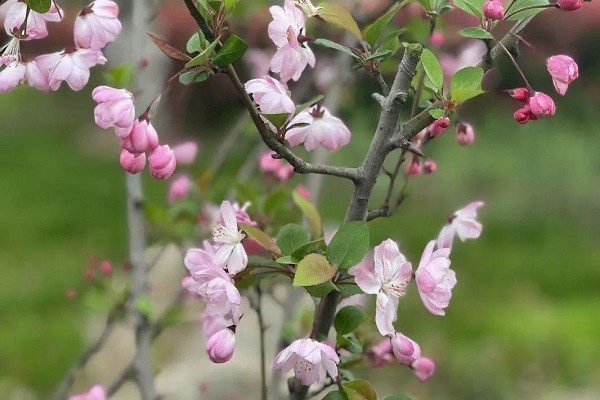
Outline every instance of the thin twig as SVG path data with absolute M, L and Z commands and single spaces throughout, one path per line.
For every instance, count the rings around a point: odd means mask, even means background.
M 259 285 L 255 286 L 256 294 L 256 298 L 254 299 L 251 298 L 251 307 L 256 311 L 259 327 L 260 355 L 260 362 L 261 384 L 261 400 L 267 400 L 266 368 L 266 358 L 265 335 L 266 327 L 264 321 L 262 310 L 261 302 L 262 298 L 262 293 Z

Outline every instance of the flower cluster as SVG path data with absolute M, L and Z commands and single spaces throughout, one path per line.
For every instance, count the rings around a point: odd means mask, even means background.
M 235 276 L 244 270 L 248 263 L 248 257 L 241 242 L 246 237 L 238 228 L 238 223 L 255 224 L 250 218 L 243 207 L 225 201 L 221 204 L 220 213 L 221 220 L 213 228 L 213 244 L 205 242 L 203 248 L 191 248 L 186 254 L 184 262 L 190 274 L 182 283 L 186 289 L 202 299 L 206 305 L 203 321 L 204 332 L 207 339 L 206 350 L 211 360 L 216 363 L 222 363 L 231 360 L 235 347 L 235 331 L 241 316 L 241 296 L 234 283 Z
M 457 282 L 455 273 L 450 267 L 450 255 L 453 238 L 457 234 L 461 240 L 479 238 L 483 226 L 475 220 L 477 209 L 484 204 L 480 201 L 471 203 L 451 216 L 436 240 L 432 240 L 426 245 L 417 268 L 413 275 L 412 265 L 400 251 L 397 244 L 389 238 L 374 249 L 373 263 L 363 262 L 350 269 L 350 273 L 354 275 L 356 284 L 366 293 L 376 295 L 376 325 L 381 335 L 390 337 L 386 341 L 379 344 L 367 352 L 367 358 L 372 366 L 384 365 L 392 361 L 392 353 L 399 362 L 414 369 L 420 380 L 426 380 L 434 372 L 434 364 L 430 359 L 421 357 L 420 347 L 413 341 L 397 331 L 393 325 L 397 318 L 399 299 L 404 295 L 409 284 L 414 276 L 418 291 L 425 308 L 432 314 L 442 316 L 449 305 L 453 288 Z
M 20 53 L 20 42 L 44 38 L 49 34 L 45 22 L 61 22 L 64 12 L 53 2 L 48 12 L 43 14 L 30 10 L 24 1 L 9 0 L 2 6 L 7 8 L 4 24 L 5 30 L 12 38 L 0 56 L 0 67 L 4 67 L 0 72 L 0 93 L 5 93 L 26 82 L 32 87 L 45 92 L 58 90 L 64 81 L 72 90 L 78 91 L 84 88 L 90 78 L 90 67 L 108 62 L 101 50 L 108 44 L 115 40 L 121 30 L 121 24 L 118 19 L 119 8 L 115 2 L 108 0 L 98 0 L 85 7 L 76 18 L 74 26 L 74 46 L 55 53 L 39 55 L 32 60 L 25 62 Z

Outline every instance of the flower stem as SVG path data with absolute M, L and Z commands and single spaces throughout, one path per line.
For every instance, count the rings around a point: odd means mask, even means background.
M 507 48 L 503 45 L 501 41 L 497 41 L 498 45 L 504 50 L 508 57 L 519 73 L 523 80 L 526 85 L 527 89 L 532 93 L 533 93 L 533 89 L 522 70 L 519 66 L 514 57 Z

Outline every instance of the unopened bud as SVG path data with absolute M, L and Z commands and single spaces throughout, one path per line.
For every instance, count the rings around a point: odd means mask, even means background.
M 111 263 L 107 260 L 105 260 L 101 262 L 99 268 L 102 274 L 106 276 L 110 276 L 112 272 L 112 267 Z
M 421 357 L 413 362 L 411 366 L 414 370 L 415 374 L 419 380 L 424 381 L 431 377 L 435 371 L 435 366 L 434 362 L 430 359 L 425 357 Z
M 428 160 L 423 163 L 423 172 L 426 174 L 430 174 L 434 173 L 437 169 L 437 165 L 435 161 L 431 160 Z
M 159 179 L 167 179 L 172 175 L 176 167 L 176 160 L 173 152 L 168 145 L 164 145 L 160 146 L 157 146 L 148 158 L 150 172 L 153 177 Z
M 528 101 L 530 97 L 530 93 L 528 89 L 526 88 L 517 88 L 508 91 L 509 95 L 516 100 L 523 102 L 528 102 Z
M 123 168 L 128 172 L 132 174 L 136 174 L 140 172 L 145 168 L 146 162 L 146 156 L 144 152 L 138 155 L 134 155 L 125 149 L 122 149 L 120 156 L 120 163 Z
M 228 361 L 232 358 L 236 344 L 235 334 L 230 328 L 225 328 L 210 336 L 207 342 L 205 349 L 211 361 L 215 363 L 224 363 Z
M 559 8 L 565 11 L 574 11 L 580 8 L 583 4 L 582 0 L 557 0 L 557 4 Z
M 547 116 L 553 116 L 556 111 L 556 107 L 554 102 L 551 97 L 544 93 L 540 92 L 536 92 L 529 100 L 529 106 L 532 113 L 538 117 Z
M 483 13 L 486 18 L 493 20 L 500 20 L 504 18 L 504 12 L 505 14 L 504 8 L 502 4 L 499 0 L 489 0 L 484 3 L 483 8 Z
M 461 122 L 457 122 L 456 127 L 456 139 L 459 145 L 464 146 L 468 145 L 474 142 L 475 138 L 475 133 L 471 125 Z

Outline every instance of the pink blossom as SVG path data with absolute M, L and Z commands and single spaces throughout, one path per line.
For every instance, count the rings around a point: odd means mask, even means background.
M 50 90 L 48 80 L 44 74 L 39 68 L 34 59 L 26 64 L 26 77 L 28 84 L 32 87 L 44 92 L 48 92 Z
M 484 3 L 483 8 L 483 13 L 486 18 L 493 20 L 500 20 L 504 18 L 505 11 L 501 1 L 497 0 L 489 0 Z
M 4 65 L 8 65 L 15 62 L 21 62 L 20 44 L 21 40 L 17 37 L 13 37 L 6 46 L 3 50 L 0 57 L 0 66 Z
M 207 353 L 211 361 L 215 363 L 224 363 L 228 361 L 232 358 L 235 349 L 236 343 L 235 333 L 230 328 L 225 328 L 210 336 L 205 347 Z
M 107 398 L 105 390 L 102 386 L 96 385 L 91 388 L 88 392 L 80 395 L 71 396 L 68 400 L 106 400 Z
M 338 118 L 334 116 L 324 107 L 319 104 L 300 113 L 290 122 L 290 126 L 297 124 L 309 124 L 305 126 L 293 128 L 288 130 L 285 137 L 292 146 L 297 146 L 303 143 L 305 148 L 310 152 L 320 146 L 325 148 L 330 151 L 336 151 L 339 147 L 347 145 L 350 141 L 351 137 L 351 133 L 344 123 Z
M 439 31 L 434 31 L 431 36 L 430 39 L 431 45 L 435 47 L 440 47 L 443 43 L 445 38 L 443 33 Z
M 113 268 L 112 267 L 111 263 L 107 260 L 104 260 L 100 263 L 99 268 L 101 273 L 106 276 L 110 276 L 112 273 Z
M 265 76 L 264 78 L 250 80 L 244 85 L 247 92 L 253 95 L 254 100 L 258 105 L 262 113 L 267 114 L 272 114 L 293 113 L 295 110 L 295 106 L 288 92 L 281 82 L 269 76 Z
M 560 95 L 565 95 L 568 88 L 568 85 L 578 78 L 579 74 L 577 63 L 570 57 L 565 55 L 556 55 L 547 59 L 547 68 L 553 80 L 553 83 L 556 90 Z
M 370 366 L 374 368 L 380 367 L 384 366 L 393 362 L 394 358 L 391 341 L 389 337 L 386 337 L 383 341 L 376 345 L 369 348 L 366 353 L 365 357 Z
M 174 173 L 176 166 L 176 160 L 173 152 L 168 145 L 158 145 L 148 158 L 150 173 L 155 179 L 167 179 Z
M 272 6 L 270 9 L 273 19 L 268 28 L 268 35 L 278 48 L 270 63 L 271 71 L 279 74 L 282 82 L 286 82 L 291 79 L 297 81 L 308 64 L 313 68 L 315 64 L 315 56 L 311 49 L 299 40 L 299 36 L 303 33 L 305 20 L 304 15 L 300 9 L 296 8 L 292 0 L 286 0 L 283 8 L 278 6 Z
M 62 82 L 66 81 L 70 88 L 75 91 L 81 90 L 88 82 L 90 75 L 89 69 L 94 66 L 100 64 L 105 64 L 107 61 L 102 52 L 88 49 L 66 49 L 61 52 L 52 53 L 39 56 L 35 59 L 37 66 L 47 79 L 49 87 L 53 91 L 58 90 Z
M 405 294 L 405 290 L 411 279 L 412 275 L 412 266 L 400 252 L 396 243 L 389 239 L 374 248 L 374 266 L 365 265 L 351 269 L 351 274 L 355 275 L 355 280 L 357 284 L 366 294 L 377 294 L 376 311 L 376 324 L 379 331 L 382 335 L 387 335 L 395 332 L 392 323 L 397 319 L 397 311 L 399 298 Z
M 560 9 L 564 10 L 565 11 L 574 11 L 578 9 L 583 5 L 583 1 L 581 0 L 558 0 L 557 3 Z
M 556 107 L 552 98 L 544 93 L 540 92 L 536 92 L 533 96 L 531 96 L 528 103 L 532 113 L 539 117 L 546 116 L 550 116 L 554 115 L 556 111 Z
M 426 160 L 423 164 L 423 172 L 426 174 L 431 174 L 436 172 L 437 168 L 437 164 L 435 161 L 431 160 Z
M 35 39 L 42 39 L 48 35 L 48 31 L 46 25 L 46 21 L 57 22 L 62 20 L 63 11 L 53 2 L 48 12 L 43 14 L 30 10 L 27 20 L 27 28 L 25 34 L 21 35 L 19 31 L 25 20 L 27 13 L 27 3 L 20 1 L 10 1 L 4 5 L 9 8 L 4 21 L 4 28 L 8 35 L 14 36 L 18 35 L 20 39 L 24 40 Z
M 312 199 L 312 193 L 302 184 L 298 184 L 295 189 L 296 192 L 303 198 L 309 201 L 313 200 Z
M 458 145 L 465 146 L 473 143 L 475 139 L 475 133 L 471 125 L 466 123 L 458 122 L 456 124 L 456 138 Z
M 446 130 L 449 127 L 450 123 L 449 117 L 445 116 L 443 116 L 438 119 L 432 123 L 429 127 L 429 134 L 431 138 L 434 138 L 442 135 Z
M 257 226 L 257 222 L 253 221 L 247 212 L 247 210 L 251 203 L 247 202 L 240 206 L 240 204 L 236 202 L 231 204 L 235 214 L 236 219 L 239 224 L 243 224 L 248 225 L 253 227 Z M 220 221 L 223 222 L 223 220 L 221 217 Z
M 203 332 L 205 337 L 209 338 L 219 331 L 232 325 L 232 321 L 223 316 L 219 315 L 215 315 L 203 314 L 201 319 L 203 326 Z
M 272 157 L 277 153 L 270 151 L 268 151 L 261 154 L 259 158 L 259 167 L 265 174 L 269 174 L 273 176 L 280 181 L 286 181 L 290 179 L 294 172 L 294 168 L 286 162 L 280 159 Z
M 172 181 L 169 188 L 168 199 L 168 203 L 173 203 L 186 197 L 187 197 L 190 191 L 193 186 L 193 183 L 188 176 L 184 175 L 177 178 Z
M 186 253 L 184 260 L 184 264 L 192 276 L 196 275 L 200 271 L 207 268 L 209 269 L 214 268 L 223 268 L 213 260 L 217 250 L 208 241 L 204 241 L 203 248 L 190 248 Z
M 528 104 L 525 104 L 522 108 L 518 109 L 514 114 L 514 119 L 521 124 L 525 124 L 531 120 L 536 120 L 539 118 L 534 114 L 533 114 Z
M 181 144 L 174 146 L 172 150 L 173 150 L 178 165 L 188 165 L 193 163 L 197 156 L 198 152 L 198 144 L 193 141 L 188 141 Z
M 419 345 L 411 339 L 404 335 L 400 333 L 393 332 L 391 335 L 391 343 L 393 352 L 395 356 L 399 363 L 409 366 L 413 364 L 417 359 L 421 358 L 421 350 Z
M 451 291 L 456 283 L 456 279 L 454 271 L 449 268 L 451 263 L 448 257 L 450 253 L 450 248 L 443 248 L 433 251 L 436 242 L 432 240 L 427 245 L 424 251 L 418 268 L 415 274 L 415 278 L 421 299 L 428 311 L 435 315 L 445 315 L 444 308 L 448 307 L 451 296 Z
M 135 120 L 129 135 L 121 139 L 122 143 L 122 147 L 135 154 L 142 153 L 155 149 L 159 144 L 158 134 L 148 119 L 142 117 L 141 119 Z
M 135 117 L 135 109 L 133 101 L 134 95 L 125 89 L 117 89 L 106 86 L 98 86 L 93 90 L 92 95 L 93 99 L 98 103 L 94 110 L 95 123 L 102 129 L 106 129 L 110 127 L 115 127 L 118 137 L 126 137 L 130 132 L 133 126 Z
M 25 63 L 20 62 L 12 62 L 0 71 L 0 93 L 5 93 L 9 92 L 19 85 L 25 81 L 26 77 L 27 68 Z
M 233 323 L 237 326 L 240 316 L 241 296 L 232 279 L 221 267 L 217 268 L 204 268 L 195 272 L 192 276 L 195 285 L 188 281 L 185 287 L 189 290 L 194 290 L 206 303 L 205 313 L 209 315 L 217 315 L 232 319 Z
M 526 103 L 528 102 L 530 97 L 530 93 L 528 89 L 526 88 L 517 88 L 508 91 L 509 95 L 513 98 L 519 101 Z
M 146 154 L 142 153 L 138 155 L 134 155 L 125 149 L 122 149 L 120 155 L 120 163 L 123 169 L 132 174 L 136 174 L 140 172 L 145 168 L 146 162 Z
M 89 5 L 84 7 L 76 19 L 74 25 L 74 37 L 76 45 L 81 48 L 86 48 L 96 50 L 101 50 L 109 43 L 114 41 L 121 31 L 122 27 L 120 21 L 118 20 L 119 8 L 115 2 L 108 0 L 95 0 Z
M 413 369 L 418 379 L 422 381 L 425 381 L 431 377 L 435 371 L 435 366 L 434 362 L 430 359 L 425 357 L 421 357 L 413 362 L 411 366 Z
M 444 226 L 437 239 L 437 248 L 451 248 L 455 233 L 463 241 L 467 239 L 476 239 L 480 236 L 482 229 L 482 225 L 475 219 L 477 216 L 477 210 L 485 204 L 481 201 L 476 201 L 469 204 L 456 212 L 448 218 L 448 223 Z
M 273 368 L 278 369 L 285 373 L 293 368 L 297 379 L 304 385 L 307 386 L 324 381 L 327 373 L 335 380 L 338 375 L 337 365 L 340 361 L 334 349 L 326 344 L 318 342 L 309 338 L 303 338 L 295 341 L 276 356 L 273 363 Z
M 248 258 L 241 242 L 245 235 L 238 230 L 236 214 L 234 209 L 229 201 L 223 201 L 221 205 L 221 214 L 223 223 L 216 225 L 213 229 L 213 238 L 215 242 L 220 245 L 215 255 L 214 259 L 216 263 L 225 265 L 232 276 L 246 268 L 248 262 Z
M 413 155 L 411 161 L 407 166 L 407 175 L 410 176 L 414 176 L 419 175 L 423 173 L 423 167 L 420 160 L 419 156 L 415 155 Z

